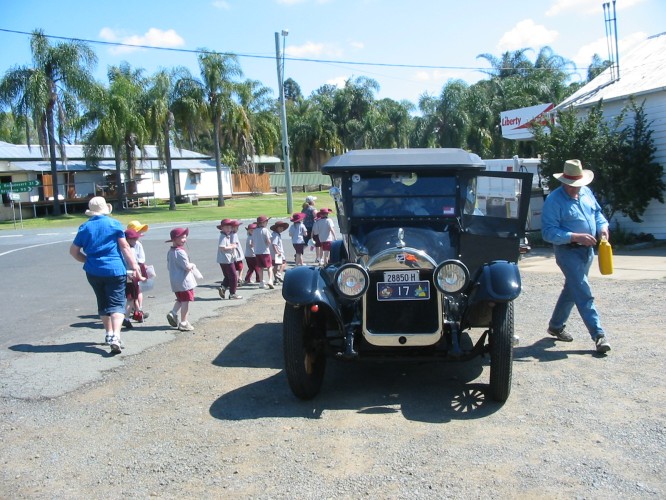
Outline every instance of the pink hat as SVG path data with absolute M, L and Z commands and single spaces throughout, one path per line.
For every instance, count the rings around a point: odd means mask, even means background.
M 305 214 L 301 212 L 297 212 L 292 215 L 290 219 L 293 222 L 298 222 L 302 221 L 305 217 Z
M 184 234 L 185 236 L 189 235 L 189 228 L 184 228 L 179 227 L 172 229 L 170 232 L 170 237 L 171 239 L 164 241 L 167 242 L 172 242 L 176 239 L 182 237 Z
M 233 226 L 234 224 L 234 220 L 228 218 L 224 218 L 226 219 L 221 220 L 219 225 L 216 226 L 220 231 L 223 226 Z
M 143 235 L 139 232 L 133 229 L 129 228 L 130 229 L 125 230 L 125 238 L 128 239 L 137 239 Z
M 240 221 L 235 219 L 232 221 L 232 225 L 237 227 L 242 225 L 243 223 Z
M 250 223 L 247 227 L 246 229 L 248 230 L 252 230 L 256 228 L 257 226 L 257 224 L 255 223 Z
M 258 224 L 266 222 L 269 220 L 269 217 L 268 217 L 264 215 L 261 215 L 257 217 L 256 223 Z
M 278 221 L 270 227 L 271 232 L 272 231 L 276 231 L 281 228 L 282 229 L 287 229 L 289 226 L 290 225 L 286 222 L 282 221 Z

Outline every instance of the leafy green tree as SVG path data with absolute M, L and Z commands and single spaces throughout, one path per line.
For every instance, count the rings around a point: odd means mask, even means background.
M 174 129 L 177 121 L 173 110 L 178 110 L 182 101 L 192 99 L 193 79 L 190 73 L 183 67 L 170 70 L 160 70 L 153 77 L 146 96 L 145 106 L 147 120 L 151 133 L 151 137 L 155 142 L 162 156 L 162 160 L 166 168 L 169 186 L 169 210 L 176 210 L 175 198 L 176 194 L 176 181 L 172 167 L 171 154 L 171 142 L 179 143 L 180 138 Z
M 592 58 L 591 64 L 588 66 L 587 75 L 587 82 L 591 81 L 608 68 L 613 64 L 610 60 L 602 60 L 600 56 L 595 53 Z
M 663 167 L 654 160 L 655 148 L 651 130 L 642 107 L 632 102 L 616 117 L 608 122 L 603 115 L 603 103 L 599 102 L 585 117 L 577 118 L 573 108 L 558 113 L 558 125 L 548 132 L 544 127 L 535 127 L 536 148 L 542 156 L 542 173 L 549 179 L 549 186 L 554 189 L 560 183 L 551 176 L 555 173 L 560 172 L 566 159 L 579 158 L 584 166 L 594 171 L 596 180 L 589 186 L 595 193 L 609 221 L 619 212 L 636 222 L 641 222 L 641 217 L 652 199 L 664 202 L 663 192 L 666 187 L 663 181 Z M 632 119 L 626 120 L 628 113 L 633 113 Z
M 234 77 L 242 77 L 242 71 L 236 56 L 232 54 L 221 54 L 216 52 L 204 51 L 198 57 L 202 84 L 204 91 L 208 116 L 213 126 L 213 134 L 214 154 L 217 174 L 218 194 L 218 206 L 221 207 L 225 205 L 223 194 L 221 160 L 222 120 L 231 113 L 236 104 L 233 100 Z
M 0 103 L 9 104 L 15 117 L 29 117 L 37 127 L 40 146 L 46 155 L 47 150 L 50 161 L 53 184 L 53 215 L 62 215 L 59 198 L 56 145 L 60 150 L 60 158 L 66 162 L 65 144 L 70 125 L 69 119 L 77 115 L 79 98 L 88 94 L 94 86 L 91 74 L 97 61 L 96 55 L 88 45 L 79 41 L 64 42 L 52 46 L 42 31 L 33 31 L 31 39 L 32 67 L 23 66 L 11 68 L 0 81 Z M 30 140 L 30 130 L 26 129 L 26 141 Z M 25 119 L 26 126 L 31 122 Z
M 132 70 L 127 63 L 117 67 L 113 66 L 108 70 L 109 87 L 105 88 L 100 85 L 88 104 L 88 110 L 80 119 L 80 126 L 85 132 L 85 150 L 92 163 L 96 164 L 103 155 L 103 150 L 109 145 L 113 151 L 116 168 L 116 181 L 118 200 L 117 210 L 122 210 L 123 206 L 121 202 L 125 194 L 125 187 L 122 182 L 121 169 L 123 158 L 125 161 L 128 181 L 136 180 L 136 149 L 145 146 L 149 138 L 149 130 L 142 112 L 142 104 L 147 83 L 142 70 Z

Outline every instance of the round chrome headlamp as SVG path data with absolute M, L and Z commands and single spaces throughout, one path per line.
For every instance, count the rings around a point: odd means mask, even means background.
M 336 273 L 334 279 L 335 286 L 338 292 L 345 297 L 352 299 L 360 297 L 367 291 L 369 284 L 369 276 L 365 269 L 359 265 L 355 264 L 346 264 L 339 269 Z
M 464 289 L 468 284 L 469 280 L 469 271 L 463 263 L 457 260 L 448 260 L 443 262 L 435 269 L 434 276 L 434 283 L 439 290 L 444 293 L 457 293 Z

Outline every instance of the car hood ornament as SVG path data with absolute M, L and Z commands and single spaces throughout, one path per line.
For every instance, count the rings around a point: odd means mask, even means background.
M 403 248 L 405 247 L 404 236 L 404 232 L 403 228 L 399 228 L 397 233 L 398 241 L 397 245 L 395 245 L 399 248 Z

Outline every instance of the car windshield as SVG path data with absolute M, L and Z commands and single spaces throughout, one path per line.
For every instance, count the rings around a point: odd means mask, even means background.
M 452 176 L 418 175 L 414 172 L 365 175 L 355 174 L 351 177 L 352 211 L 352 217 L 413 217 L 454 216 L 456 212 L 456 178 Z

